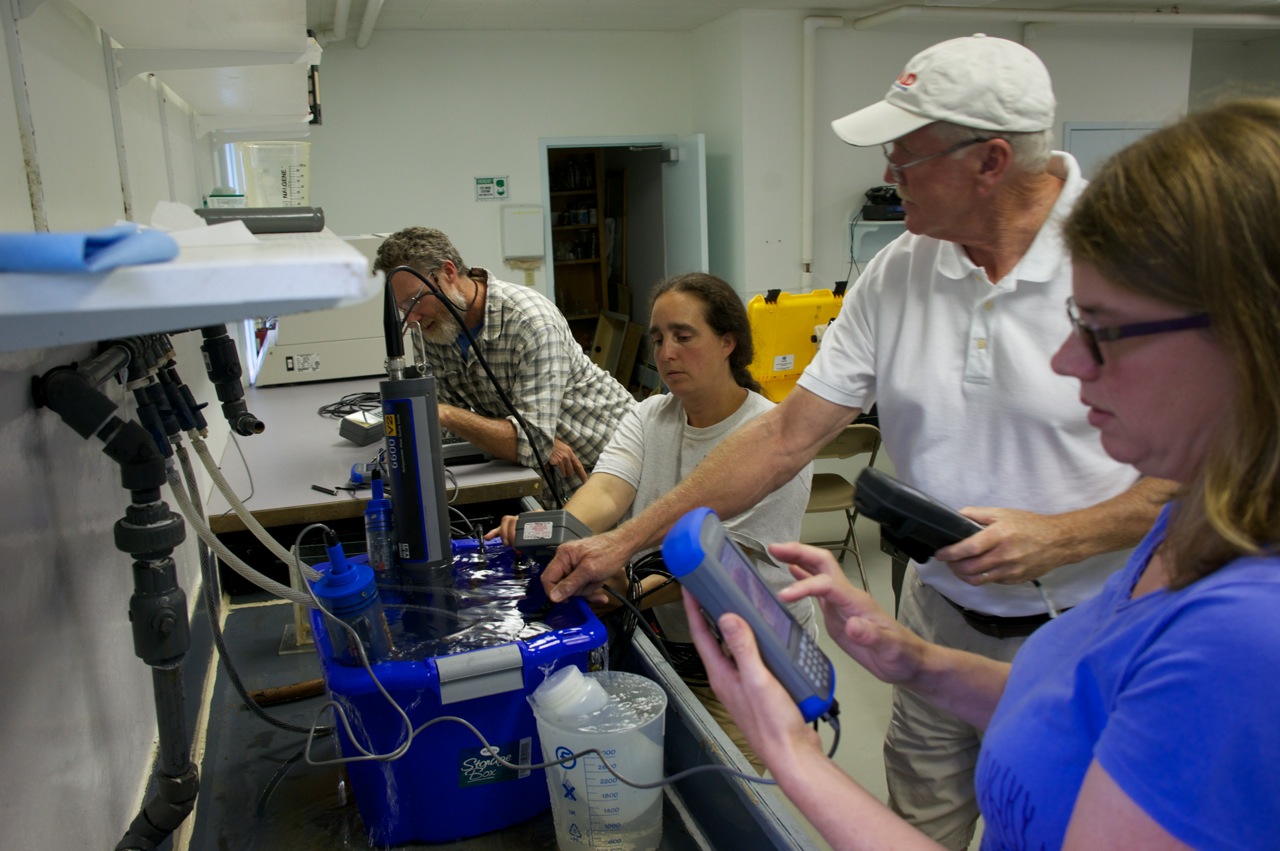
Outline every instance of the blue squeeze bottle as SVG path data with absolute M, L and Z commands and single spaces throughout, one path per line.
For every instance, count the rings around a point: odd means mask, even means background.
M 348 562 L 336 534 L 330 530 L 325 531 L 325 544 L 330 559 L 329 568 L 314 584 L 313 589 L 318 600 L 332 617 L 325 618 L 335 659 L 343 664 L 361 666 L 359 647 L 363 646 L 365 655 L 370 663 L 387 660 L 391 654 L 392 640 L 373 572 L 367 565 Z M 344 628 L 339 620 L 352 629 Z

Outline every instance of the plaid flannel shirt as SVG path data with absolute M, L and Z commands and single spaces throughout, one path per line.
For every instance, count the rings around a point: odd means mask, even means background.
M 563 314 L 544 296 L 530 288 L 498 280 L 488 272 L 477 268 L 488 276 L 484 324 L 465 360 L 457 343 L 438 344 L 425 341 L 423 356 L 435 375 L 439 402 L 471 410 L 485 417 L 510 420 L 516 427 L 517 457 L 522 466 L 538 467 L 528 437 L 503 404 L 476 356 L 474 348 L 479 348 L 502 388 L 530 428 L 544 463 L 551 455 L 553 435 L 569 445 L 589 472 L 623 416 L 636 402 L 618 381 L 591 361 L 573 337 Z M 569 494 L 582 482 L 575 477 L 568 484 Z

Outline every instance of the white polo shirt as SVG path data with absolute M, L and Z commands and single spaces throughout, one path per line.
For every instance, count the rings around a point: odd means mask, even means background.
M 1052 212 L 1023 259 L 994 286 L 958 244 L 906 233 L 878 253 L 858 280 L 823 339 L 820 352 L 799 380 L 800 386 L 834 403 L 868 410 L 876 400 L 885 449 L 901 479 L 950 506 L 1009 507 L 1050 514 L 1092 506 L 1130 488 L 1140 476 L 1133 468 L 1114 461 L 1103 451 L 1098 432 L 1087 423 L 1076 380 L 1053 374 L 1049 359 L 1071 331 L 1064 304 L 1071 291 L 1071 263 L 1061 239 L 1060 226 L 1085 184 L 1071 155 L 1055 151 L 1049 170 L 1066 181 Z M 997 616 L 1043 614 L 1046 606 L 1031 584 L 971 586 L 957 579 L 945 564 L 932 559 L 918 569 L 922 580 L 962 606 Z M 1122 550 L 1051 571 L 1042 581 L 1057 608 L 1066 608 L 1094 595 L 1129 554 Z

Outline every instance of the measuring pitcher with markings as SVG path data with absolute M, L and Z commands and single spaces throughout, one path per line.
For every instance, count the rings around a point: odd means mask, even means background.
M 643 851 L 657 849 L 661 837 L 663 801 L 662 788 L 640 789 L 622 782 L 604 763 L 632 782 L 653 784 L 662 778 L 666 694 L 656 682 L 632 673 L 603 671 L 584 674 L 574 666 L 553 673 L 530 696 L 545 762 L 563 759 L 593 748 L 600 751 L 545 768 L 558 844 L 561 851 L 597 848 Z
M 309 181 L 310 143 L 297 141 L 236 142 L 237 168 L 241 171 L 246 207 L 293 207 L 310 205 Z

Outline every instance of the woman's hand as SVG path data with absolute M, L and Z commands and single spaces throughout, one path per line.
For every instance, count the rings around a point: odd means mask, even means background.
M 792 602 L 806 596 L 813 597 L 821 607 L 828 633 L 844 651 L 882 681 L 890 683 L 908 683 L 918 674 L 927 643 L 901 625 L 881 608 L 869 594 L 853 586 L 844 575 L 842 567 L 828 550 L 798 543 L 772 544 L 768 550 L 774 558 L 789 565 L 797 582 L 781 590 L 778 596 L 784 602 Z
M 515 539 L 515 531 L 517 515 L 507 515 L 502 518 L 499 526 L 485 533 L 484 540 L 490 540 L 500 535 L 503 544 L 508 547 L 512 547 Z

